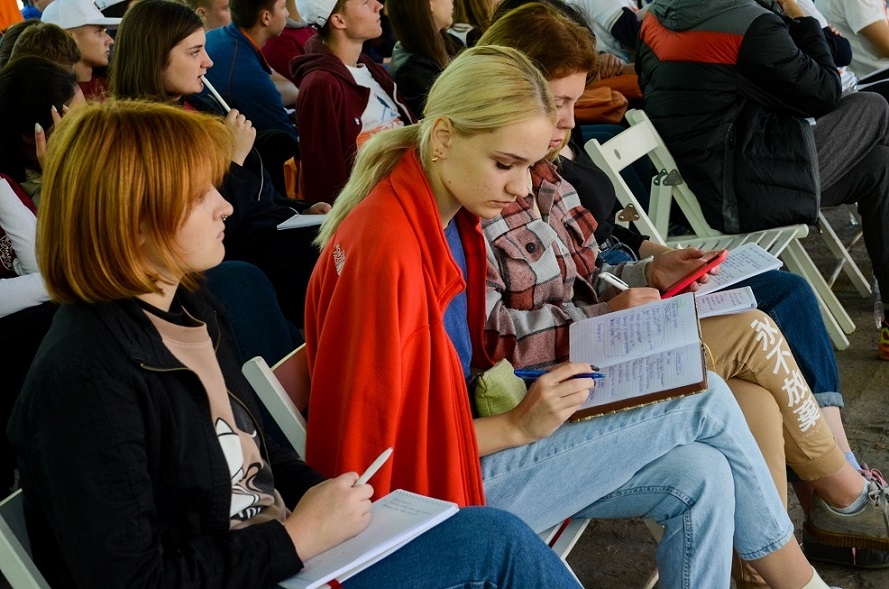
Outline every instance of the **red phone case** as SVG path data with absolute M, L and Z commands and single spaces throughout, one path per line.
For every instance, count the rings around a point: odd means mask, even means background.
M 661 296 L 662 300 L 679 294 L 710 270 L 724 261 L 728 254 L 728 250 L 723 250 L 707 261 L 704 265 L 698 268 L 694 271 L 665 290 Z

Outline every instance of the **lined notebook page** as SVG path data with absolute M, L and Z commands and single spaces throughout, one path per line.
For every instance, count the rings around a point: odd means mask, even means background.
M 677 388 L 700 382 L 704 372 L 694 294 L 687 293 L 667 299 L 575 322 L 570 328 L 570 360 L 580 362 L 586 362 L 599 367 L 605 378 L 597 380 L 595 388 L 581 409 L 603 405 L 655 392 Z
M 708 293 L 697 298 L 698 318 L 703 319 L 707 317 L 740 313 L 750 310 L 756 309 L 758 305 L 754 294 L 751 288 L 747 286 L 742 288 L 724 290 Z
M 720 274 L 710 276 L 710 281 L 694 293 L 698 296 L 722 289 L 764 272 L 780 268 L 783 264 L 778 258 L 769 253 L 760 246 L 754 243 L 748 243 L 729 251 L 728 257 L 720 265 Z
M 356 536 L 307 561 L 302 572 L 278 584 L 285 589 L 313 589 L 325 586 L 330 579 L 344 580 L 383 558 L 419 535 L 458 512 L 456 503 L 439 500 L 399 489 L 392 492 L 373 503 L 371 510 L 371 521 L 367 528 Z
M 320 225 L 327 216 L 324 214 L 296 214 L 277 225 L 277 230 L 282 230 L 306 227 L 311 227 Z

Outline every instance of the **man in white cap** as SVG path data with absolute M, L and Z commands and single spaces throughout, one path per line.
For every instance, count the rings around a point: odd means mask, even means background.
M 57 25 L 67 30 L 75 40 L 81 53 L 81 61 L 75 64 L 75 71 L 86 99 L 101 99 L 106 92 L 107 82 L 104 77 L 94 76 L 94 69 L 108 67 L 113 40 L 107 32 L 108 27 L 116 28 L 122 19 L 105 17 L 91 0 L 54 0 L 43 12 L 41 20 Z
M 291 76 L 300 88 L 296 104 L 298 130 L 300 134 L 303 196 L 307 200 L 332 203 L 348 179 L 359 145 L 379 131 L 415 122 L 413 114 L 398 96 L 393 80 L 385 69 L 362 52 L 364 42 L 379 37 L 382 33 L 381 17 L 382 4 L 377 0 L 296 0 L 297 9 L 305 21 L 318 30 L 318 34 L 306 41 L 305 54 L 291 61 Z

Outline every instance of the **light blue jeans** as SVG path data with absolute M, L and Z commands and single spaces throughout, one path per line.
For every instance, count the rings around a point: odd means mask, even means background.
M 454 516 L 430 530 L 380 562 L 342 584 L 347 589 L 409 588 L 414 589 L 539 589 L 544 588 L 563 589 L 579 589 L 579 586 L 558 557 L 529 527 L 516 517 L 504 511 L 488 508 L 463 508 Z
M 729 586 L 732 546 L 745 561 L 760 558 L 780 548 L 792 538 L 793 528 L 762 456 L 726 383 L 711 371 L 708 392 L 565 425 L 548 438 L 529 445 L 506 450 L 481 458 L 487 504 L 516 514 L 539 532 L 569 517 L 614 518 L 640 517 L 653 519 L 666 527 L 657 555 L 661 587 L 691 589 Z

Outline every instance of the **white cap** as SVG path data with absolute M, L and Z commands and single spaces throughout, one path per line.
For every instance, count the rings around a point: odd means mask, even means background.
M 93 25 L 110 27 L 119 25 L 121 18 L 106 18 L 91 0 L 53 0 L 42 13 L 41 21 L 51 23 L 65 29 L 71 29 L 86 25 Z
M 296 4 L 297 10 L 303 20 L 315 28 L 321 28 L 326 23 L 333 11 L 336 5 L 336 0 L 296 0 Z

